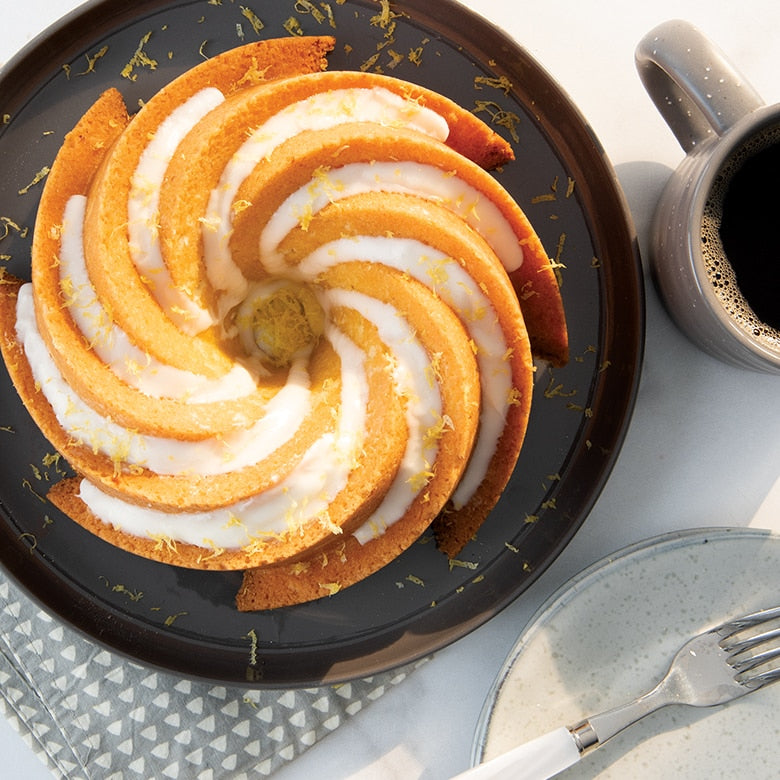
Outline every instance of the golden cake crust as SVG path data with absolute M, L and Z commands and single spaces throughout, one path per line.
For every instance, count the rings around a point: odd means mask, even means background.
M 333 321 L 357 343 L 374 343 L 368 349 L 372 395 L 368 404 L 369 428 L 382 433 L 372 443 L 372 448 L 354 468 L 347 485 L 330 505 L 329 515 L 334 518 L 344 515 L 350 520 L 335 532 L 329 525 L 311 524 L 280 537 L 256 539 L 243 550 L 206 550 L 202 547 L 175 543 L 169 539 L 148 539 L 130 536 L 95 518 L 78 498 L 79 480 L 59 482 L 49 493 L 53 503 L 101 538 L 154 560 L 202 569 L 240 569 L 309 559 L 321 550 L 338 546 L 372 514 L 395 475 L 389 464 L 399 462 L 400 435 L 394 435 L 394 427 L 401 424 L 403 412 L 389 382 L 388 357 L 377 336 L 375 326 L 353 311 L 345 309 L 332 312 Z M 386 542 L 370 547 L 376 550 L 395 550 L 400 538 L 409 545 L 425 531 L 434 512 L 443 507 L 462 474 L 478 427 L 479 387 L 474 383 L 475 359 L 462 335 L 462 327 L 450 309 L 428 293 L 427 289 L 395 272 L 365 266 L 351 269 L 350 278 L 355 288 L 370 283 L 378 300 L 393 301 L 431 351 L 435 349 L 442 354 L 441 369 L 454 380 L 444 388 L 442 417 L 458 419 L 457 426 L 440 431 L 440 455 L 437 459 L 435 472 L 414 506 L 397 525 L 402 527 L 391 536 L 393 546 L 386 548 Z M 376 463 L 382 447 L 392 450 L 389 457 Z M 386 562 L 386 552 L 375 559 L 374 571 Z M 372 565 L 367 558 L 360 568 L 365 570 Z M 318 415 L 328 417 L 324 408 Z
M 122 452 L 108 455 L 87 435 L 69 433 L 36 382 L 14 329 L 20 280 L 0 279 L 1 348 L 14 384 L 37 425 L 80 476 L 56 484 L 48 497 L 66 514 L 108 543 L 159 562 L 200 569 L 245 571 L 236 606 L 242 610 L 274 608 L 335 593 L 385 566 L 433 525 L 437 545 L 452 558 L 472 538 L 506 486 L 521 447 L 530 412 L 534 355 L 561 365 L 568 357 L 568 339 L 560 294 L 552 266 L 524 212 L 486 170 L 514 159 L 510 145 L 471 113 L 424 87 L 373 74 L 323 71 L 332 37 L 264 41 L 221 54 L 173 80 L 131 119 L 117 90 L 106 91 L 66 137 L 47 181 L 36 222 L 32 270 L 36 322 L 41 335 L 67 385 L 90 410 L 139 437 L 213 446 L 227 466 L 210 472 L 162 472 Z M 343 90 L 389 91 L 411 112 L 423 105 L 445 119 L 450 133 L 444 141 L 404 126 L 385 127 L 360 117 L 280 142 L 241 182 L 232 201 L 227 247 L 250 292 L 278 279 L 313 287 L 327 323 L 307 348 L 305 381 L 288 360 L 245 353 L 246 314 L 238 309 L 200 333 L 189 332 L 185 315 L 157 300 L 154 282 L 135 267 L 128 206 L 132 177 L 149 143 L 176 107 L 213 86 L 224 96 L 177 145 L 159 189 L 159 222 L 151 225 L 173 287 L 213 313 L 220 310 L 223 292 L 209 275 L 202 238 L 211 194 L 219 189 L 222 173 L 250 130 L 307 97 Z M 85 268 L 105 316 L 154 362 L 216 381 L 241 365 L 258 385 L 240 397 L 203 402 L 148 394 L 128 382 L 100 357 L 98 343 L 87 343 L 76 319 L 74 281 L 62 273 L 64 214 L 75 195 L 84 200 L 83 245 Z M 351 379 L 336 342 L 343 337 L 365 357 L 365 439 L 357 449 L 333 448 L 333 458 L 348 461 L 343 484 L 328 497 L 328 508 L 303 521 L 292 507 L 282 526 L 248 530 L 239 507 L 282 489 L 296 472 L 310 468 L 305 456 L 315 443 L 343 436 Z M 396 165 L 402 161 L 444 178 L 455 177 L 497 210 L 524 254 L 521 266 L 507 274 L 495 245 L 460 204 L 399 187 L 336 196 L 340 170 L 359 165 Z M 184 524 L 196 524 L 198 513 L 228 510 L 232 527 L 244 532 L 241 545 L 225 549 L 204 535 L 201 543 L 186 543 L 152 530 L 138 536 L 93 515 L 80 496 L 84 479 L 131 508 L 147 510 Z M 229 468 L 234 442 L 267 417 L 280 392 L 303 380 L 310 400 L 294 432 L 254 463 Z M 384 239 L 413 242 L 422 247 L 412 269 L 364 257 L 324 264 L 311 278 L 305 268 L 322 246 Z M 403 381 L 389 335 L 396 317 L 426 358 L 426 378 L 442 406 L 415 412 L 419 400 Z M 260 250 L 266 228 L 286 201 L 307 188 L 334 191 L 329 202 L 303 213 L 266 259 Z M 473 453 L 489 424 L 485 404 L 504 406 L 501 432 L 473 492 L 461 502 L 456 489 L 478 459 Z M 507 399 L 489 398 L 476 322 L 490 317 L 505 355 L 490 369 L 507 377 Z M 477 313 L 444 284 L 457 270 L 489 304 Z M 378 526 L 386 497 L 397 485 L 408 486 L 408 503 L 397 522 Z M 420 451 L 436 453 L 414 474 L 405 473 L 417 446 L 412 437 L 421 437 Z M 363 296 L 394 315 L 375 322 L 355 302 Z M 431 265 L 428 251 L 444 258 Z
M 130 181 L 126 173 L 135 169 L 149 139 L 174 108 L 202 89 L 212 86 L 227 94 L 270 80 L 281 79 L 303 72 L 316 72 L 326 67 L 325 54 L 333 48 L 334 39 L 329 37 L 266 40 L 225 52 L 184 73 L 161 90 L 134 116 L 131 131 L 122 134 L 94 178 L 84 228 L 87 267 L 98 295 L 117 317 L 123 312 L 132 312 L 132 316 L 124 316 L 119 323 L 137 345 L 167 364 L 215 376 L 228 370 L 230 356 L 224 355 L 224 347 L 213 344 L 213 332 L 194 339 L 186 336 L 160 311 L 147 287 L 136 271 L 131 258 L 126 229 Z

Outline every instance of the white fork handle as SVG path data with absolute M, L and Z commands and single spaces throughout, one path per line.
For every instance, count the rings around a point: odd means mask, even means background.
M 578 762 L 581 754 L 570 731 L 565 727 L 561 727 L 513 749 L 508 752 L 459 774 L 454 780 L 546 780 Z

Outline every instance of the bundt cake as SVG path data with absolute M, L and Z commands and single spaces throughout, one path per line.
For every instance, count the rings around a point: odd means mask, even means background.
M 37 425 L 78 474 L 55 485 L 48 496 L 65 513 L 111 544 L 164 563 L 200 569 L 245 571 L 237 603 L 241 610 L 272 608 L 326 596 L 369 575 L 410 546 L 433 522 L 438 544 L 451 557 L 472 537 L 499 497 L 516 463 L 530 413 L 534 355 L 559 364 L 567 360 L 567 335 L 561 299 L 550 262 L 522 210 L 486 170 L 513 159 L 510 146 L 471 113 L 425 88 L 377 74 L 324 70 L 332 37 L 260 41 L 218 55 L 176 78 L 130 118 L 118 90 L 105 91 L 66 137 L 46 182 L 34 228 L 31 283 L 6 278 L 0 294 L 3 354 L 16 387 Z

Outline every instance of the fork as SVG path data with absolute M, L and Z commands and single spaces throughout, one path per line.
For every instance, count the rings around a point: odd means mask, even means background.
M 553 776 L 576 763 L 585 753 L 598 747 L 617 734 L 652 712 L 671 704 L 685 704 L 698 707 L 709 707 L 729 702 L 780 679 L 780 627 L 771 627 L 771 622 L 780 620 L 780 605 L 733 619 L 694 637 L 684 644 L 674 658 L 665 677 L 649 692 L 626 704 L 588 718 L 570 727 L 561 727 L 458 775 L 456 779 L 483 780 L 505 778 L 515 780 L 542 780 Z

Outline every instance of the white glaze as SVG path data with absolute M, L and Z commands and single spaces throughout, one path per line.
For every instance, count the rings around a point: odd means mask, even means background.
M 259 462 L 296 433 L 310 406 L 309 377 L 302 361 L 292 366 L 286 384 L 267 405 L 266 414 L 251 427 L 223 437 L 191 442 L 144 435 L 118 425 L 89 407 L 68 385 L 49 353 L 37 328 L 32 297 L 32 285 L 26 284 L 20 290 L 17 303 L 17 336 L 24 349 L 36 382 L 54 411 L 59 423 L 73 440 L 104 454 L 118 463 L 141 466 L 162 475 L 190 473 L 206 476 L 227 473 Z
M 164 537 L 209 548 L 235 549 L 319 519 L 328 524 L 328 508 L 332 500 L 345 485 L 365 439 L 365 420 L 368 392 L 363 353 L 347 336 L 331 326 L 326 332 L 326 336 L 343 362 L 351 367 L 343 374 L 339 417 L 335 432 L 326 433 L 318 439 L 288 476 L 269 489 L 243 501 L 210 512 L 168 513 L 128 503 L 104 493 L 87 480 L 82 480 L 79 495 L 96 516 L 133 535 L 153 538 Z
M 341 410 L 337 435 L 327 434 L 319 439 L 289 477 L 264 493 L 222 509 L 210 512 L 170 514 L 132 505 L 104 493 L 86 480 L 82 482 L 80 495 L 96 516 L 108 519 L 116 526 L 133 535 L 155 537 L 162 536 L 201 545 L 233 548 L 249 544 L 253 538 L 281 532 L 327 514 L 328 504 L 345 484 L 362 446 L 365 434 L 365 411 L 368 394 L 363 353 L 342 333 L 330 325 L 326 336 L 350 371 L 344 371 Z M 441 400 L 437 389 L 426 380 L 427 355 L 411 329 L 392 307 L 360 293 L 332 290 L 324 296 L 325 307 L 341 306 L 354 309 L 378 326 L 380 335 L 395 357 L 396 370 L 393 377 L 399 394 L 407 399 L 406 419 L 409 435 L 399 472 L 380 506 L 354 535 L 362 544 L 373 538 L 402 516 L 417 493 L 409 481 L 430 468 L 438 448 L 434 440 L 423 446 L 424 432 L 441 421 Z
M 223 377 L 212 379 L 162 363 L 134 345 L 125 332 L 113 323 L 103 307 L 88 276 L 83 249 L 83 223 L 86 206 L 86 197 L 74 194 L 67 202 L 62 226 L 59 274 L 67 293 L 68 309 L 74 322 L 97 355 L 125 383 L 151 397 L 184 400 L 190 403 L 206 403 L 243 397 L 256 390 L 256 377 L 243 366 L 237 364 Z
M 183 291 L 175 286 L 162 257 L 158 239 L 159 195 L 167 167 L 179 144 L 198 121 L 225 99 L 219 90 L 209 87 L 198 92 L 171 112 L 161 124 L 147 145 L 131 178 L 131 187 L 128 203 L 128 223 L 129 245 L 132 259 L 141 276 L 146 279 L 155 298 L 166 314 L 183 332 L 194 335 L 215 324 L 211 314 Z
M 229 245 L 232 228 L 232 210 L 234 198 L 241 184 L 262 160 L 268 158 L 279 145 L 305 131 L 321 130 L 356 121 L 377 123 L 386 126 L 405 126 L 444 141 L 449 132 L 445 121 L 437 114 L 384 88 L 349 88 L 318 93 L 283 109 L 260 126 L 235 153 L 225 168 L 217 187 L 212 191 L 203 224 L 204 259 L 209 280 L 214 289 L 223 293 L 219 303 L 221 318 L 246 296 L 247 283 L 231 256 Z
M 430 200 L 450 210 L 481 235 L 493 250 L 509 273 L 523 265 L 523 250 L 511 226 L 498 207 L 483 194 L 452 172 L 413 161 L 354 163 L 330 170 L 324 175 L 303 186 L 284 201 L 265 227 L 261 236 L 260 247 L 261 260 L 269 270 L 274 270 L 274 252 L 286 235 L 300 224 L 301 219 L 315 214 L 330 203 L 356 195 L 370 192 L 405 193 Z
M 459 316 L 477 347 L 483 398 L 479 435 L 464 479 L 453 497 L 457 507 L 466 502 L 483 478 L 503 427 L 512 383 L 503 334 L 487 297 L 459 264 L 418 241 L 360 237 L 323 246 L 294 271 L 284 267 L 276 253 L 277 244 L 300 223 L 302 214 L 313 214 L 335 199 L 370 191 L 413 193 L 450 209 L 484 237 L 510 271 L 524 259 L 513 230 L 496 205 L 456 175 L 431 166 L 402 161 L 397 163 L 352 164 L 317 177 L 281 205 L 262 233 L 259 257 L 268 270 L 315 285 L 318 273 L 336 262 L 371 260 L 398 268 L 432 287 Z M 125 503 L 83 480 L 80 496 L 98 517 L 134 535 L 169 538 L 210 548 L 236 548 L 318 519 L 328 525 L 328 505 L 345 485 L 365 443 L 365 406 L 368 395 L 363 353 L 342 333 L 329 324 L 325 333 L 342 360 L 342 396 L 336 432 L 322 435 L 288 476 L 259 495 L 209 513 L 168 513 Z M 225 438 L 191 442 L 154 438 L 123 429 L 89 409 L 64 383 L 36 330 L 28 291 L 19 296 L 19 334 L 39 382 L 64 428 L 75 438 L 126 465 L 143 465 L 160 474 L 223 474 L 260 461 L 295 434 L 311 403 L 303 357 L 293 363 L 288 383 L 269 404 L 266 415 L 252 427 Z M 202 220 L 205 268 L 212 286 L 222 293 L 216 318 L 219 323 L 252 289 L 230 257 L 231 211 L 240 183 L 283 142 L 304 131 L 327 128 L 350 121 L 373 121 L 384 125 L 409 127 L 444 141 L 449 130 L 440 116 L 385 89 L 349 89 L 321 93 L 286 108 L 255 131 L 227 165 Z M 353 307 L 375 324 L 395 357 L 394 382 L 406 403 L 409 437 L 398 475 L 377 511 L 355 535 L 361 543 L 375 537 L 403 516 L 435 462 L 439 444 L 425 433 L 442 424 L 439 388 L 430 381 L 430 358 L 394 308 L 355 291 L 318 291 L 323 307 Z M 69 202 L 63 241 L 63 271 L 72 287 L 72 314 L 88 340 L 122 379 L 148 394 L 198 401 L 238 397 L 254 388 L 254 378 L 240 367 L 222 380 L 211 381 L 152 362 L 108 318 L 96 298 L 86 272 L 82 246 L 83 198 Z M 203 90 L 180 107 L 157 130 L 133 175 L 130 234 L 133 257 L 164 309 L 184 332 L 192 333 L 207 322 L 192 301 L 182 306 L 182 292 L 174 289 L 158 248 L 157 228 L 159 184 L 181 138 L 223 98 L 216 90 Z M 178 306 L 189 310 L 183 318 L 171 315 Z
M 303 278 L 315 279 L 318 274 L 339 263 L 361 261 L 380 263 L 407 273 L 422 283 L 431 286 L 435 283 L 437 294 L 460 318 L 470 337 L 476 345 L 481 387 L 480 427 L 468 466 L 452 498 L 457 509 L 468 501 L 484 478 L 504 427 L 512 383 L 511 367 L 505 358 L 508 346 L 497 320 L 495 309 L 478 285 L 462 266 L 438 250 L 414 239 L 360 236 L 336 240 L 322 245 L 301 262 L 296 270 Z
M 395 368 L 393 377 L 398 395 L 406 400 L 407 443 L 397 475 L 382 502 L 372 516 L 354 535 L 362 544 L 373 538 L 402 517 L 421 488 L 411 483 L 418 475 L 430 471 L 437 455 L 438 445 L 435 440 L 425 444 L 425 431 L 440 424 L 442 413 L 441 397 L 435 384 L 430 384 L 426 376 L 431 360 L 409 325 L 392 306 L 358 292 L 333 289 L 323 294 L 327 306 L 338 306 L 353 309 L 377 326 L 381 340 L 392 352 Z

